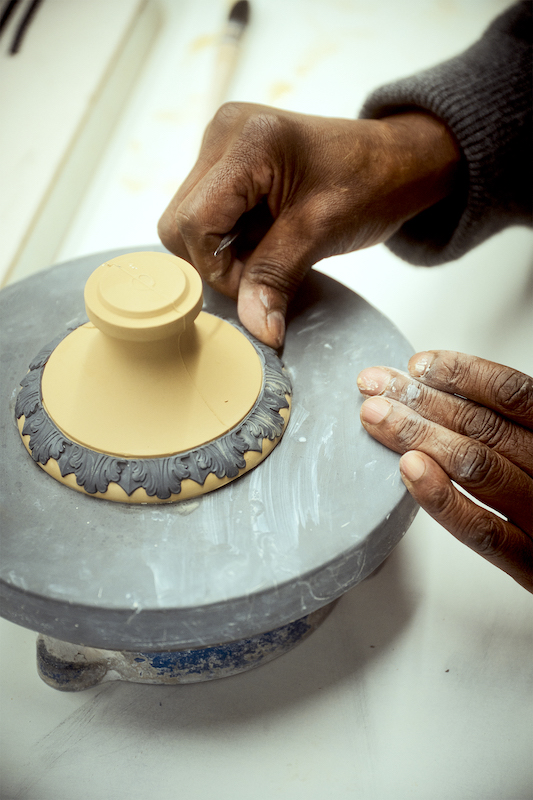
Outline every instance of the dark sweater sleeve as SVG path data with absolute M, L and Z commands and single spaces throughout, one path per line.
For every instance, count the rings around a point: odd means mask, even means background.
M 360 114 L 361 118 L 378 118 L 407 109 L 422 108 L 443 120 L 455 137 L 463 153 L 462 173 L 453 194 L 410 220 L 387 242 L 387 246 L 401 258 L 413 264 L 430 266 L 457 259 L 498 231 L 515 224 L 532 225 L 533 142 L 532 121 L 532 4 L 525 0 L 514 5 L 494 21 L 480 40 L 462 54 L 435 67 L 378 89 L 369 96 Z

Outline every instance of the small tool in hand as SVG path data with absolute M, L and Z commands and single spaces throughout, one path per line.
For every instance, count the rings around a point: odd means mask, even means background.
M 214 252 L 215 257 L 219 255 L 219 254 L 233 243 L 239 235 L 240 231 L 239 229 L 234 229 L 231 231 L 222 238 L 220 243 Z

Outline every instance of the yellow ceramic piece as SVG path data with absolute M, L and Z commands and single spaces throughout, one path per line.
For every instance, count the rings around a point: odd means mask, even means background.
M 262 370 L 258 354 L 249 340 L 228 322 L 200 311 L 202 302 L 202 286 L 197 271 L 183 260 L 168 255 L 140 253 L 107 262 L 94 272 L 87 283 L 85 293 L 86 309 L 91 322 L 75 330 L 58 345 L 47 363 L 42 380 L 43 405 L 54 422 L 69 438 L 85 447 L 112 455 L 128 457 L 162 457 L 186 451 L 222 436 L 241 421 L 256 402 L 262 383 Z
M 41 377 L 42 405 L 54 424 L 70 441 L 92 451 L 127 459 L 159 459 L 190 451 L 224 436 L 247 416 L 256 403 L 263 386 L 263 364 L 252 342 L 230 323 L 202 311 L 202 283 L 197 271 L 183 260 L 167 254 L 142 252 L 121 256 L 103 264 L 91 276 L 86 284 L 85 301 L 89 322 L 70 333 L 53 349 Z M 233 478 L 218 478 L 211 472 L 203 484 L 184 479 L 180 492 L 166 500 L 184 499 L 214 489 Z M 111 483 L 105 492 L 94 495 L 125 502 L 162 502 L 139 488 L 129 496 L 119 485 Z M 272 441 L 264 439 L 262 452 L 246 452 L 240 474 L 255 465 L 276 445 L 279 437 Z M 41 465 L 57 479 L 81 491 L 73 473 L 62 476 L 57 462 L 52 459 Z M 284 422 L 288 420 L 288 409 L 280 409 Z M 29 450 L 29 436 L 23 436 Z
M 180 334 L 194 322 L 202 307 L 202 283 L 199 275 L 193 267 L 183 260 L 164 253 L 141 252 L 120 256 L 102 265 L 92 273 L 85 286 L 85 306 L 90 320 L 104 333 L 122 340 L 138 342 L 158 340 Z

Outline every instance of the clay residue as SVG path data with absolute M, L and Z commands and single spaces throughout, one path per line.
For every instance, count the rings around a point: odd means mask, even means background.
M 203 50 L 209 47 L 218 41 L 218 37 L 214 34 L 205 34 L 195 38 L 189 46 L 189 50 L 193 53 L 201 52 Z
M 130 193 L 135 194 L 142 192 L 146 188 L 147 182 L 134 179 L 130 177 L 125 176 L 121 178 L 121 183 L 126 190 Z
M 307 75 L 318 63 L 334 53 L 338 50 L 338 46 L 332 42 L 320 42 L 319 44 L 309 49 L 305 55 L 303 60 L 297 68 L 296 72 L 301 77 Z
M 153 114 L 153 119 L 158 122 L 169 123 L 173 123 L 173 124 L 182 122 L 184 118 L 184 113 L 176 109 L 161 109 Z
M 271 102 L 276 102 L 283 96 L 291 92 L 293 89 L 292 85 L 288 83 L 283 81 L 279 81 L 272 85 L 269 91 L 269 98 Z

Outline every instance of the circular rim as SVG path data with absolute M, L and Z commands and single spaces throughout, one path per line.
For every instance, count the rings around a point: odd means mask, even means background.
M 45 467 L 51 459 L 56 462 L 62 478 L 74 474 L 78 486 L 89 495 L 105 495 L 110 484 L 117 484 L 130 498 L 137 489 L 143 489 L 150 498 L 157 497 L 159 501 L 179 500 L 183 481 L 191 480 L 202 487 L 211 473 L 218 479 L 234 479 L 248 467 L 244 454 L 253 452 L 262 454 L 265 440 L 272 442 L 282 437 L 286 421 L 279 412 L 290 407 L 291 383 L 282 363 L 273 349 L 257 340 L 243 328 L 232 323 L 253 345 L 261 361 L 263 380 L 257 400 L 246 416 L 232 429 L 217 439 L 185 452 L 158 458 L 128 458 L 111 455 L 85 447 L 66 436 L 47 413 L 42 396 L 42 376 L 49 359 L 56 348 L 67 336 L 86 322 L 86 319 L 69 328 L 42 349 L 29 365 L 29 370 L 22 380 L 15 406 L 15 417 L 23 420 L 21 436 L 29 436 L 27 448 L 34 461 Z
M 358 422 L 359 397 L 354 378 L 365 365 L 385 363 L 402 369 L 414 350 L 390 320 L 342 284 L 313 269 L 306 279 L 304 289 L 292 304 L 283 357 L 294 387 L 291 416 L 282 441 L 259 467 L 219 490 L 188 501 L 161 505 L 100 503 L 53 480 L 28 457 L 13 415 L 19 379 L 45 336 L 51 338 L 58 326 L 78 325 L 83 287 L 94 266 L 114 254 L 102 253 L 67 262 L 9 287 L 1 292 L 0 337 L 4 370 L 0 446 L 10 467 L 0 485 L 2 560 L 0 567 L 0 602 L 2 615 L 12 622 L 68 642 L 109 649 L 154 650 L 194 647 L 232 641 L 274 629 L 325 605 L 364 579 L 388 557 L 411 523 L 418 507 L 401 482 L 397 456 L 367 435 Z M 205 310 L 236 323 L 235 303 L 205 286 Z

